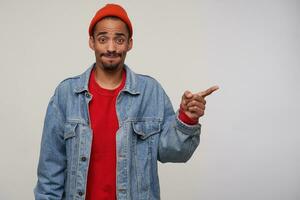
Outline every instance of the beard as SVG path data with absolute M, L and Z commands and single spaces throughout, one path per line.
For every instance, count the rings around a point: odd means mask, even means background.
M 104 70 L 112 72 L 117 70 L 119 66 L 120 63 L 106 63 L 102 62 L 102 65 Z
M 101 61 L 102 66 L 104 70 L 109 72 L 113 72 L 119 69 L 119 68 L 122 63 L 121 61 L 116 63 L 114 63 L 109 61 L 107 62 Z M 100 56 L 102 57 L 104 56 L 109 57 L 115 57 L 122 58 L 122 53 L 118 53 L 115 52 L 111 53 L 105 53 Z

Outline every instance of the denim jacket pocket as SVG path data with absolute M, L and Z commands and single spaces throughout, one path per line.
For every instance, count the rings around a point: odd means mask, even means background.
M 155 137 L 160 131 L 161 130 L 159 121 L 149 120 L 147 121 L 136 121 L 132 122 L 132 127 L 134 134 L 134 138 L 133 143 L 135 148 L 134 149 L 135 155 L 136 153 L 137 158 L 142 159 L 149 159 L 151 154 L 154 153 L 152 149 L 153 147 L 153 143 L 155 139 Z
M 160 122 L 158 121 L 136 121 L 132 123 L 133 128 L 134 132 L 138 135 L 140 139 L 144 140 L 153 135 L 160 132 Z

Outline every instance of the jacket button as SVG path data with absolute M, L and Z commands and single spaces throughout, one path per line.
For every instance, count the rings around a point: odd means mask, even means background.
M 81 161 L 84 161 L 82 162 L 86 161 L 86 157 L 84 155 L 82 158 L 81 156 Z
M 78 194 L 79 196 L 83 196 L 83 192 L 81 191 L 79 191 Z
M 91 96 L 88 92 L 84 94 L 86 95 L 85 96 L 88 98 L 92 97 Z

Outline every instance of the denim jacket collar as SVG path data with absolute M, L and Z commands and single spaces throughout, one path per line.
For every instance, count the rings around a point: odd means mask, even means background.
M 136 95 L 140 94 L 140 92 L 138 88 L 137 89 L 136 75 L 128 66 L 124 64 L 124 66 L 126 73 L 126 82 L 124 87 L 122 91 L 128 92 L 129 94 Z M 80 79 L 77 87 L 75 87 L 74 92 L 77 93 L 81 93 L 87 91 L 88 91 L 88 87 L 89 79 L 91 72 L 95 65 L 95 63 L 89 67 L 85 72 L 77 77 L 78 78 Z

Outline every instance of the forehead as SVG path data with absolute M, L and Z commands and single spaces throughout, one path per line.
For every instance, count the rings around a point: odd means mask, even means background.
M 95 25 L 94 30 L 95 35 L 97 35 L 97 33 L 102 32 L 109 34 L 112 34 L 121 33 L 127 36 L 129 35 L 126 25 L 123 21 L 117 18 L 105 18 L 101 20 Z

